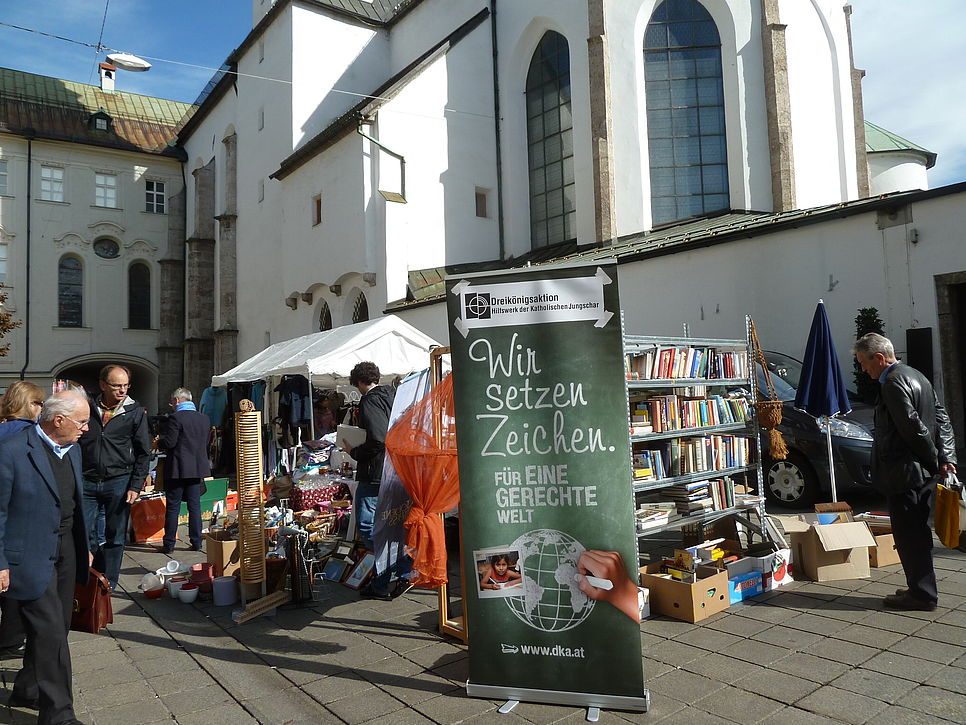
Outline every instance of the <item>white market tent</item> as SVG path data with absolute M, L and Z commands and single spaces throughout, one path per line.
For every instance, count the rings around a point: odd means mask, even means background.
M 212 378 L 212 386 L 224 386 L 232 382 L 247 382 L 289 374 L 303 374 L 314 384 L 324 387 L 348 383 L 349 373 L 357 362 L 372 361 L 379 367 L 383 383 L 388 382 L 398 375 L 405 376 L 414 371 L 425 369 L 429 364 L 429 351 L 440 344 L 400 318 L 393 315 L 387 315 L 376 319 L 307 335 L 274 344 L 228 371 Z

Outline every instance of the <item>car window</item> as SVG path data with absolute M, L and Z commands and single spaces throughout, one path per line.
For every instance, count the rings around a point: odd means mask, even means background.
M 789 385 L 787 381 L 775 374 L 770 372 L 771 379 L 774 386 L 778 399 L 785 401 L 793 401 L 796 396 L 796 389 Z M 756 366 L 757 384 L 762 396 L 767 395 L 765 379 L 760 366 Z
M 776 376 L 782 379 L 795 391 L 799 387 L 803 366 L 801 362 L 787 355 L 771 351 L 766 351 L 765 356 L 769 370 Z M 850 388 L 846 387 L 848 397 L 851 402 L 862 402 L 857 392 Z M 842 370 L 845 376 L 849 371 Z

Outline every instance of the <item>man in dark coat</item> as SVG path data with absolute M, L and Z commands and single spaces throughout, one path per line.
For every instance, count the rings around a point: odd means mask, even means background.
M 162 553 L 172 553 L 177 539 L 178 519 L 182 499 L 187 505 L 190 549 L 197 552 L 202 546 L 200 501 L 202 480 L 211 474 L 207 448 L 211 425 L 208 417 L 196 410 L 190 390 L 179 388 L 172 393 L 171 405 L 175 411 L 164 421 L 158 442 L 159 448 L 166 452 L 164 468 L 164 487 L 166 498 L 166 517 Z
M 148 472 L 151 457 L 150 438 L 147 416 L 140 404 L 127 395 L 130 385 L 130 373 L 126 367 L 119 365 L 105 365 L 99 373 L 100 396 L 90 400 L 90 424 L 80 440 L 83 464 L 85 518 L 89 527 L 90 549 L 95 552 L 95 568 L 104 573 L 113 589 L 117 586 L 128 528 L 131 504 L 138 498 Z M 102 509 L 105 517 L 104 543 L 100 548 L 96 517 Z
M 358 425 L 365 430 L 367 435 L 364 443 L 354 447 L 345 444 L 344 449 L 357 463 L 357 489 L 353 503 L 360 539 L 371 547 L 375 509 L 377 504 L 385 454 L 385 442 L 395 391 L 392 387 L 379 385 L 380 371 L 373 362 L 359 362 L 350 372 L 350 382 L 362 395 L 359 405 Z
M 875 411 L 872 471 L 872 484 L 886 496 L 896 548 L 905 573 L 908 587 L 884 598 L 884 606 L 895 609 L 933 611 L 936 607 L 938 593 L 932 558 L 932 531 L 928 522 L 935 499 L 935 476 L 956 471 L 955 445 L 951 424 L 928 379 L 914 368 L 897 361 L 891 340 L 872 332 L 859 339 L 854 346 L 855 357 L 865 373 L 881 384 Z
M 0 441 L 0 597 L 16 600 L 27 634 L 23 666 L 15 679 L 10 706 L 39 709 L 38 724 L 56 725 L 77 723 L 73 708 L 70 655 L 67 636 L 71 621 L 75 583 L 87 583 L 90 560 L 82 499 L 81 457 L 77 441 L 88 424 L 90 409 L 85 395 L 65 390 L 44 402 L 39 423 Z

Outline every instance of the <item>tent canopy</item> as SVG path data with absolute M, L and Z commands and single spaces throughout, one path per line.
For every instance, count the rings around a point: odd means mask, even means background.
M 231 382 L 248 382 L 286 374 L 310 375 L 313 383 L 321 386 L 347 384 L 350 371 L 357 362 L 372 361 L 379 367 L 383 382 L 387 382 L 398 375 L 404 376 L 416 370 L 422 370 L 428 366 L 430 349 L 440 344 L 397 316 L 387 315 L 376 319 L 307 335 L 274 344 L 223 374 L 212 376 L 212 386 L 224 386 Z

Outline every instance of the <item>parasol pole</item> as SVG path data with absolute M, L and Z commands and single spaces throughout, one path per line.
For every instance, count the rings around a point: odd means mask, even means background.
M 837 495 L 835 479 L 833 453 L 831 435 L 831 416 L 825 416 L 825 421 L 827 450 L 829 465 L 829 469 L 831 490 L 832 502 L 837 502 Z

